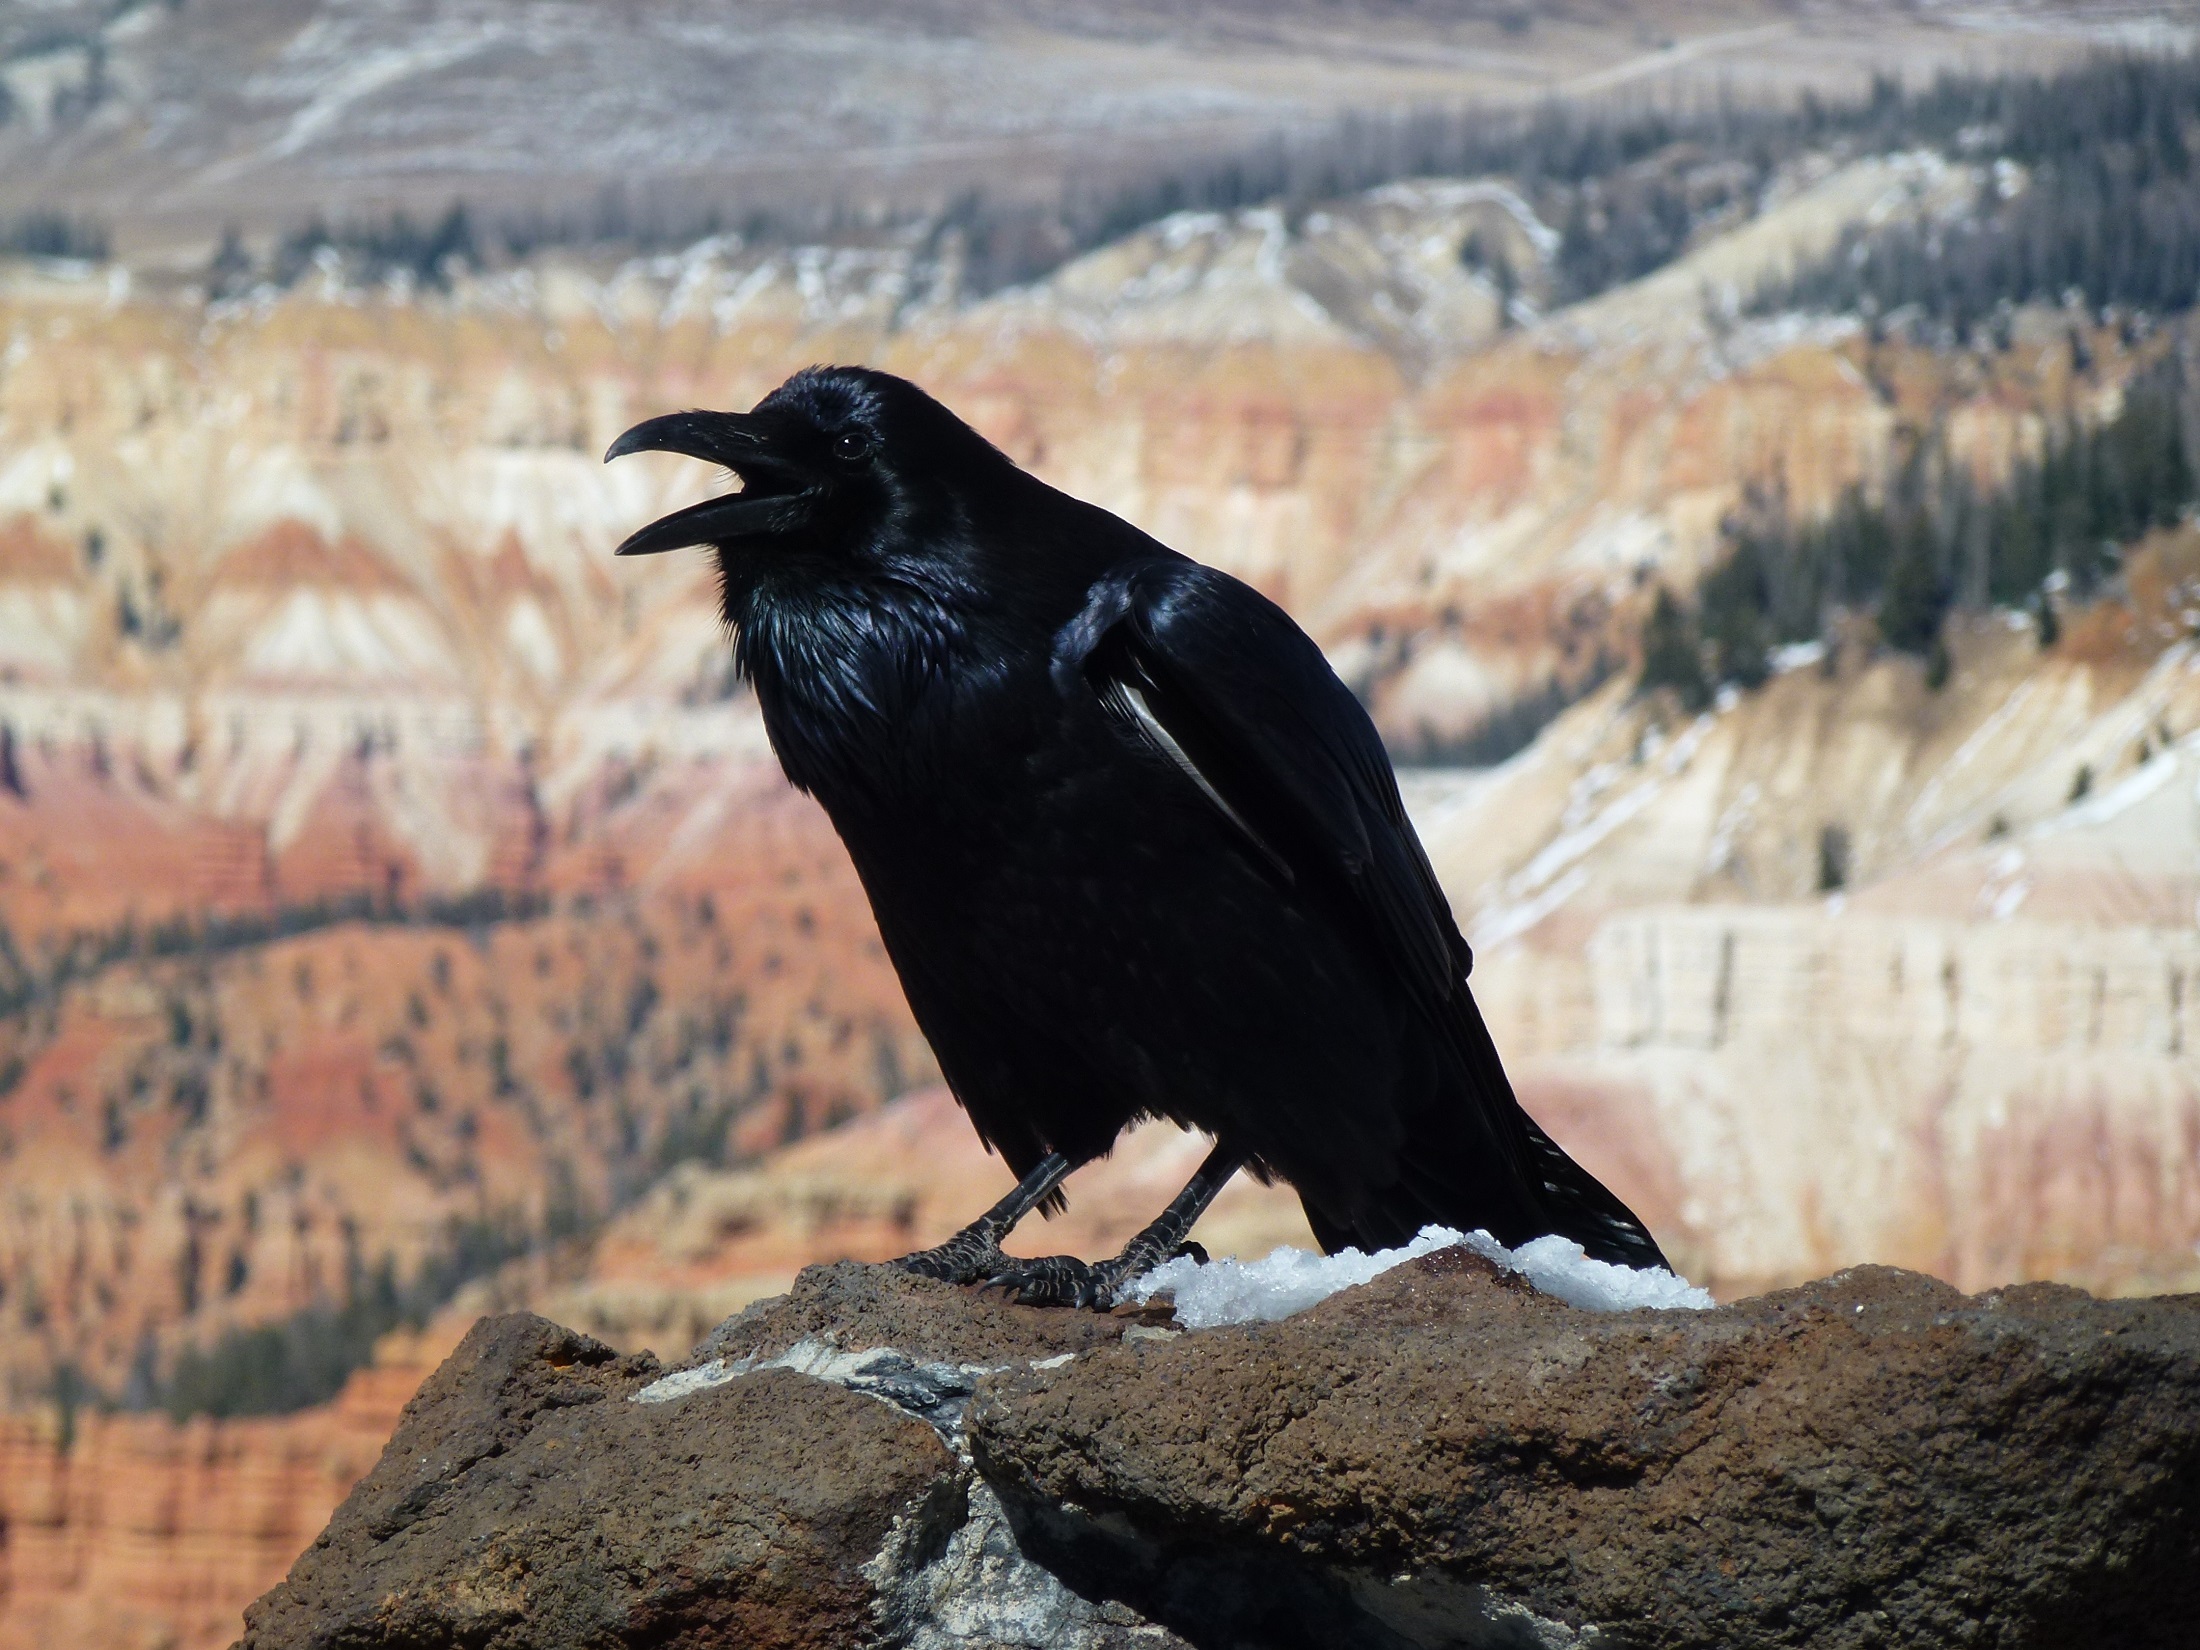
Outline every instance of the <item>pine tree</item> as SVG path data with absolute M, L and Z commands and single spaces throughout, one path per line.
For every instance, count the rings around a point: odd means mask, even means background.
M 1711 685 L 1703 664 L 1701 638 L 1689 616 L 1666 588 L 1661 585 L 1643 629 L 1643 666 L 1639 686 L 1646 692 L 1668 687 L 1676 693 L 1684 707 L 1692 712 L 1704 709 L 1712 701 Z

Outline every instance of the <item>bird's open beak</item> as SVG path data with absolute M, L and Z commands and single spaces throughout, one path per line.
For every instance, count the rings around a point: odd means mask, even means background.
M 672 414 L 644 421 L 621 435 L 606 452 L 605 462 L 640 451 L 669 451 L 723 465 L 753 481 L 755 472 L 777 467 L 770 455 L 771 421 L 758 415 L 700 411 Z M 801 505 L 794 495 L 744 493 L 711 499 L 659 519 L 629 536 L 615 551 L 618 556 L 641 555 L 782 531 L 793 524 Z

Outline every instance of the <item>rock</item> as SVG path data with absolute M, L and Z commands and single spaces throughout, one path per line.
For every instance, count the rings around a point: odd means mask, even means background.
M 383 1459 L 281 1586 L 249 1611 L 244 1650 L 460 1643 L 524 1650 L 620 1644 L 1059 1646 L 1880 1646 L 2185 1643 L 2200 1595 L 2200 1297 L 2105 1302 L 2053 1285 L 1969 1297 L 1919 1275 L 1869 1267 L 1711 1312 L 1588 1313 L 1542 1296 L 1454 1249 L 1402 1267 L 1285 1322 L 1177 1333 L 1143 1312 L 1103 1317 L 1040 1311 L 875 1267 L 811 1268 L 790 1293 L 733 1318 L 671 1374 L 527 1314 L 484 1321 L 413 1403 Z
M 1392 1630 L 1411 1643 L 1585 1643 L 1604 1633 L 1640 1645 L 2022 1645 L 2094 1638 L 2128 1644 L 2182 1642 L 2200 1598 L 2200 1297 L 2108 1303 L 2050 1284 L 1970 1298 L 1919 1275 L 1871 1267 L 1713 1312 L 1596 1314 L 1562 1306 L 1455 1249 L 1399 1269 L 1295 1319 L 1097 1353 L 1068 1370 L 1008 1374 L 985 1386 L 969 1425 L 981 1470 L 1000 1489 L 1036 1555 L 1076 1584 L 1135 1600 L 1164 1620 L 1195 1614 L 1264 1643 L 1335 1643 Z
M 843 1646 L 867 1628 L 872 1589 L 862 1570 L 900 1525 L 933 1528 L 961 1496 L 956 1464 L 934 1430 L 871 1399 L 785 1371 L 767 1372 L 665 1405 L 626 1402 L 660 1372 L 653 1357 L 628 1357 L 527 1313 L 484 1320 L 414 1400 L 380 1462 L 278 1589 L 248 1611 L 244 1646 L 363 1644 L 591 1645 L 632 1642 L 757 1646 Z

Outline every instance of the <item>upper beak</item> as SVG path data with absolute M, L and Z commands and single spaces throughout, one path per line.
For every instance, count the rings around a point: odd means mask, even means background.
M 771 421 L 753 414 L 689 411 L 649 419 L 629 429 L 612 443 L 605 455 L 605 463 L 639 451 L 670 451 L 737 469 L 744 458 L 754 460 L 765 453 Z
M 667 415 L 641 422 L 620 436 L 606 452 L 605 462 L 639 451 L 670 451 L 741 470 L 768 467 L 771 421 L 758 415 L 696 411 Z M 621 556 L 647 554 L 781 530 L 801 505 L 788 496 L 734 494 L 705 501 L 657 520 L 629 536 L 614 552 Z

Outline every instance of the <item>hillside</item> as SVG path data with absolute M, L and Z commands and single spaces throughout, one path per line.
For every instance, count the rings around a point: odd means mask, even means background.
M 291 232 L 312 217 L 432 216 L 462 198 L 486 221 L 676 236 L 765 214 L 808 229 L 935 210 L 975 191 L 1000 206 L 1052 208 L 1142 185 L 1193 160 L 1304 139 L 1348 112 L 1502 105 L 1558 96 L 1713 96 L 1743 65 L 1761 97 L 1854 93 L 1871 73 L 2052 63 L 2104 43 L 2158 47 L 2191 26 L 2191 8 L 2020 5 L 1951 12 L 1885 3 L 1804 9 L 1763 0 L 1578 0 L 1535 6 L 1480 0 L 1403 7 L 1381 0 L 1082 5 L 945 0 L 885 13 L 852 3 L 656 3 L 615 8 L 566 0 L 514 9 L 477 0 L 272 4 L 267 0 L 37 0 L 0 13 L 0 225 L 39 211 L 107 224 L 128 252 L 162 261 L 209 250 L 227 223 L 263 237 Z

